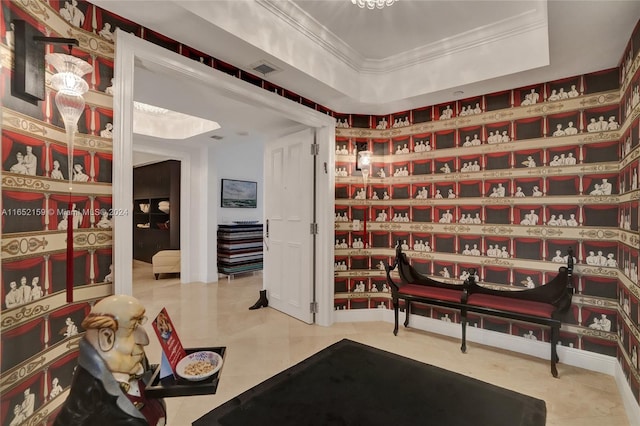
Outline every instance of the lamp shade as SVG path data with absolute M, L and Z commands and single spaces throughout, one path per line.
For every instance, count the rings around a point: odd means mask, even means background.
M 67 131 L 72 130 L 75 132 L 78 120 L 84 110 L 85 103 L 83 97 L 84 93 L 88 92 L 89 86 L 82 76 L 93 71 L 92 65 L 83 60 L 66 54 L 54 53 L 45 55 L 47 62 L 55 68 L 56 73 L 51 80 L 51 85 L 57 93 L 55 99 L 56 104 L 65 124 Z

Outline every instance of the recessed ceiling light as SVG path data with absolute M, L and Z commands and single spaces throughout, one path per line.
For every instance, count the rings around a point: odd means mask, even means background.
M 457 90 L 459 91 L 455 91 L 454 90 L 453 95 L 457 97 L 462 95 L 465 93 L 461 90 Z
M 249 134 L 249 132 L 247 131 L 238 131 L 236 134 L 239 136 L 248 136 Z

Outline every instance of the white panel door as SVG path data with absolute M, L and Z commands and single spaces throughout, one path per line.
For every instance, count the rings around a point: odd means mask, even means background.
M 313 294 L 313 237 L 310 232 L 310 225 L 313 221 L 314 190 L 313 165 L 314 158 L 311 154 L 311 146 L 313 142 L 313 129 L 308 129 L 267 142 L 265 152 L 265 193 L 264 198 L 265 210 L 264 284 L 269 300 L 269 306 L 307 323 L 313 323 L 313 316 L 310 310 Z

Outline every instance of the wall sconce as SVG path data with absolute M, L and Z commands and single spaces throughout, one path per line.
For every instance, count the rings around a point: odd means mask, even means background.
M 371 163 L 372 151 L 364 150 L 366 151 L 358 151 L 358 168 L 361 170 L 363 179 L 365 186 L 366 190 L 367 180 L 371 173 L 372 164 Z
M 368 248 L 367 222 L 369 214 L 369 206 L 367 201 L 368 195 L 368 179 L 371 174 L 372 164 L 372 156 L 373 152 L 368 150 L 358 151 L 357 166 L 361 171 L 364 185 L 364 202 L 366 206 L 364 214 L 363 229 L 364 234 L 363 237 L 363 248 Z
M 84 75 L 93 71 L 92 66 L 85 61 L 69 55 L 58 53 L 46 54 L 46 61 L 54 67 L 57 72 L 51 79 L 51 86 L 56 90 L 55 101 L 58 110 L 64 122 L 67 139 L 67 146 L 69 190 L 72 190 L 74 136 L 77 130 L 77 125 L 79 118 L 84 111 L 85 103 L 83 96 L 89 89 L 87 82 L 81 77 Z
M 64 122 L 67 139 L 67 147 L 69 190 L 69 200 L 66 220 L 67 224 L 66 294 L 68 303 L 73 302 L 73 216 L 74 212 L 71 193 L 73 177 L 73 158 L 74 136 L 77 130 L 78 119 L 84 111 L 85 103 L 83 96 L 89 89 L 88 85 L 82 77 L 93 70 L 92 66 L 83 60 L 66 54 L 53 53 L 46 55 L 46 61 L 55 68 L 56 73 L 51 80 L 51 85 L 56 92 L 55 99 L 57 108 Z M 68 44 L 70 53 L 73 45 L 79 45 L 78 40 L 68 38 L 46 37 L 39 31 L 22 20 L 13 20 L 14 28 L 14 65 L 12 85 L 12 95 L 35 105 L 40 101 L 45 99 L 45 44 Z

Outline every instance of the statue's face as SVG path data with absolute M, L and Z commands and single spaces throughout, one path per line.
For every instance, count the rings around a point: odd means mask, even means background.
M 87 330 L 86 337 L 99 353 L 112 373 L 135 374 L 140 374 L 145 370 L 142 363 L 145 357 L 144 348 L 149 342 L 148 336 L 142 325 L 146 322 L 145 309 L 136 299 L 130 296 L 116 295 L 103 300 L 97 303 L 92 310 L 92 313 L 112 316 L 117 322 L 117 329 L 105 328 Z

